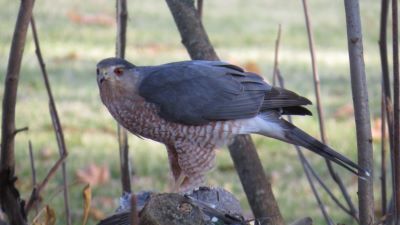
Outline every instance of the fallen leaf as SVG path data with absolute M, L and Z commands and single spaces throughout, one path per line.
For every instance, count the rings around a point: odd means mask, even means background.
M 87 222 L 91 205 L 91 200 L 92 198 L 90 185 L 88 183 L 84 188 L 82 194 L 83 194 L 84 202 L 83 219 L 83 220 L 82 224 L 85 225 L 87 224 Z
M 92 163 L 85 168 L 81 169 L 76 172 L 77 179 L 81 182 L 90 184 L 91 187 L 96 186 L 98 185 L 107 183 L 110 179 L 110 174 L 108 166 L 104 165 L 100 166 L 97 165 Z
M 75 10 L 71 10 L 67 12 L 67 16 L 69 20 L 77 24 L 94 25 L 109 26 L 113 26 L 115 23 L 115 18 L 109 15 L 99 14 L 90 15 L 88 14 L 83 14 Z
M 40 159 L 45 160 L 51 159 L 53 156 L 55 152 L 50 148 L 49 147 L 45 147 L 41 149 L 40 152 Z
M 343 106 L 336 110 L 335 114 L 334 112 L 334 117 L 337 119 L 343 119 L 351 117 L 354 115 L 354 111 L 353 106 L 352 104 L 347 104 Z
M 380 141 L 382 139 L 381 132 L 382 126 L 382 122 L 380 118 L 375 118 L 373 122 L 371 130 L 372 132 L 372 136 L 373 140 Z M 386 140 L 388 136 L 388 130 L 387 126 L 385 126 L 386 130 Z
M 56 221 L 56 218 L 54 210 L 47 205 L 46 208 L 46 212 L 45 216 L 46 220 L 45 221 L 45 225 L 54 225 Z

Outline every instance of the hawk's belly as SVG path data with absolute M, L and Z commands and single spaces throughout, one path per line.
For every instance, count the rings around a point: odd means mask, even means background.
M 186 125 L 167 121 L 158 115 L 156 106 L 153 103 L 144 103 L 140 104 L 129 104 L 123 105 L 119 104 L 109 107 L 111 114 L 116 118 L 119 123 L 131 132 L 137 135 L 167 144 L 172 144 L 183 141 L 188 141 L 201 147 L 210 148 L 220 147 L 230 140 L 230 138 L 239 133 L 241 125 L 240 121 L 216 121 L 203 125 Z

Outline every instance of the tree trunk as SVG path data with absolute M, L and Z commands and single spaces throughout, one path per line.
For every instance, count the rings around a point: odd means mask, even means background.
M 32 13 L 34 2 L 33 0 L 22 0 L 21 3 L 17 20 L 14 31 L 8 64 L 6 78 L 5 76 L 3 102 L 1 148 L 0 169 L 0 181 L 1 185 L 0 192 L 0 203 L 5 213 L 7 214 L 10 224 L 15 225 L 25 224 L 25 215 L 22 215 L 23 209 L 18 191 L 14 186 L 15 179 L 14 176 L 15 165 L 14 150 L 14 138 L 16 133 L 15 122 L 15 111 L 17 92 L 21 63 L 25 44 L 26 36 Z
M 229 147 L 230 153 L 241 181 L 251 207 L 255 218 L 268 218 L 268 220 L 260 220 L 260 224 L 274 224 L 279 225 L 284 224 L 278 205 L 272 192 L 271 185 L 267 179 L 264 172 L 259 158 L 253 143 L 249 135 L 242 135 L 235 138 L 234 142 Z M 195 9 L 193 0 L 166 0 L 181 35 L 182 41 L 192 59 L 219 60 L 215 51 L 209 40 L 198 14 L 198 11 Z

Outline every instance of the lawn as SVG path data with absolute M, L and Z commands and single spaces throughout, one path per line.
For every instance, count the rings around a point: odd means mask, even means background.
M 99 215 L 106 215 L 112 212 L 121 193 L 119 179 L 119 158 L 115 122 L 100 101 L 95 76 L 95 66 L 98 60 L 115 55 L 115 27 L 114 22 L 115 1 L 105 0 L 71 1 L 53 0 L 36 1 L 34 12 L 42 49 L 63 128 L 68 149 L 67 172 L 70 185 L 70 199 L 74 224 L 81 222 L 82 202 L 81 192 L 85 184 L 77 181 L 77 172 L 91 164 L 105 167 L 110 174 L 103 184 L 93 186 L 93 206 Z M 258 0 L 242 1 L 238 0 L 222 1 L 204 1 L 204 25 L 221 59 L 241 65 L 255 64 L 266 80 L 270 80 L 273 64 L 274 48 L 278 25 L 282 25 L 282 34 L 279 64 L 288 89 L 293 90 L 315 102 L 308 46 L 301 1 Z M 352 103 L 350 84 L 344 9 L 342 1 L 310 0 L 309 7 L 313 25 L 328 139 L 331 146 L 356 161 L 355 125 L 351 111 Z M 32 37 L 29 33 L 25 49 L 18 94 L 16 122 L 18 127 L 29 126 L 29 132 L 19 134 L 16 139 L 16 152 L 18 185 L 24 198 L 28 198 L 32 186 L 28 150 L 28 140 L 32 140 L 38 176 L 40 181 L 59 155 L 48 111 L 48 100 L 35 54 Z M 181 44 L 179 35 L 165 2 L 158 0 L 129 1 L 129 13 L 127 47 L 127 59 L 138 65 L 159 64 L 188 59 L 188 55 Z M 293 147 L 284 143 L 255 135 L 254 139 L 265 169 L 271 180 L 274 192 L 286 222 L 307 216 L 312 217 L 316 224 L 325 223 L 300 165 Z M 133 181 L 133 190 L 148 190 L 167 191 L 170 186 L 169 171 L 166 152 L 162 145 L 148 140 L 142 140 L 132 135 L 129 139 L 132 163 L 135 173 Z M 364 53 L 369 89 L 371 115 L 375 118 L 379 116 L 380 98 L 380 66 L 378 50 L 379 1 L 365 0 L 360 2 L 364 37 Z M 233 192 L 240 200 L 245 210 L 250 210 L 227 150 L 223 149 L 217 153 L 217 167 L 207 176 L 207 183 L 213 186 L 221 186 Z M 0 63 L 1 79 L 4 79 L 11 40 L 18 8 L 19 1 L 0 0 Z M 60 190 L 62 179 L 60 173 L 49 184 L 43 195 L 43 202 L 56 210 L 58 224 L 65 224 L 63 212 L 63 198 Z M 354 224 L 352 220 L 333 203 L 322 190 L 322 198 L 335 223 Z M 298 126 L 317 137 L 319 130 L 315 107 L 310 105 L 314 117 L 297 117 L 294 121 Z M 340 196 L 339 190 L 329 176 L 323 160 L 316 155 L 307 153 L 315 168 L 336 194 Z M 336 167 L 343 178 L 354 201 L 357 202 L 357 178 L 341 168 Z M 379 199 L 379 173 L 375 173 L 376 199 Z M 375 146 L 375 159 L 377 169 L 379 160 L 379 139 Z M 95 216 L 91 216 L 90 224 L 96 224 Z M 4 85 L 0 85 L 0 99 L 3 94 Z

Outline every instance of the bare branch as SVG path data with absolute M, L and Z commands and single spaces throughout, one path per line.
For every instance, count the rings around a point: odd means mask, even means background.
M 127 23 L 128 13 L 127 8 L 127 4 L 126 0 L 117 0 L 116 4 L 117 18 L 116 16 L 117 22 L 117 34 L 116 39 L 117 37 L 116 44 L 116 53 L 117 57 L 121 58 L 125 58 L 126 40 Z
M 39 63 L 43 77 L 45 86 L 49 99 L 49 104 L 50 114 L 58 145 L 59 149 L 60 158 L 67 157 L 68 154 L 64 139 L 63 131 L 61 125 L 58 115 L 54 99 L 52 93 L 50 84 L 47 73 L 45 64 L 41 53 L 39 41 L 34 19 L 32 15 L 31 21 L 31 25 L 33 37 L 36 49 L 36 53 Z M 63 160 L 62 165 L 62 171 L 64 191 L 64 201 L 67 225 L 71 225 L 72 224 L 69 205 L 68 189 L 68 185 L 66 171 L 66 164 Z
M 29 152 L 31 168 L 32 178 L 32 185 L 35 189 L 36 188 L 37 182 L 36 171 L 34 158 L 32 144 L 30 140 L 29 140 L 28 144 L 29 148 Z M 37 214 L 38 212 L 38 203 L 35 204 L 35 208 Z M 28 212 L 26 209 L 26 214 L 28 214 Z
M 391 125 L 393 121 L 389 122 L 389 113 L 386 109 L 386 100 L 391 101 L 390 85 L 389 72 L 388 60 L 387 47 L 387 21 L 389 4 L 389 0 L 382 0 L 381 3 L 380 26 L 380 33 L 379 44 L 381 64 L 382 74 L 382 88 L 381 92 L 382 96 L 381 101 L 381 128 L 382 126 L 381 135 L 381 190 L 382 214 L 385 215 L 387 211 L 387 204 L 386 181 L 386 120 L 389 125 L 389 137 L 390 147 L 392 150 L 393 144 L 393 130 Z
M 117 131 L 119 147 L 120 157 L 120 167 L 121 175 L 122 191 L 130 193 L 131 191 L 130 167 L 129 152 L 128 140 L 127 131 L 119 124 L 117 124 Z M 117 0 L 116 4 L 117 24 L 116 50 L 116 56 L 121 58 L 125 58 L 127 21 L 128 14 L 127 9 L 127 0 Z
M 278 205 L 272 192 L 271 185 L 267 179 L 263 170 L 260 160 L 250 136 L 248 135 L 240 135 L 234 139 L 233 143 L 228 146 L 234 163 L 250 205 L 252 209 L 253 213 L 256 218 L 267 218 L 270 220 L 263 220 L 260 224 L 274 224 L 279 225 L 284 224 Z M 194 6 L 194 1 L 166 0 L 167 3 L 176 23 L 182 39 L 182 41 L 192 59 L 197 59 L 218 60 L 218 56 L 210 42 L 196 10 Z
M 348 44 L 351 79 L 352 91 L 357 135 L 358 161 L 360 166 L 371 173 L 371 176 L 367 178 L 358 178 L 359 189 L 358 193 L 359 199 L 359 217 L 361 225 L 366 225 L 374 222 L 374 208 L 373 185 L 373 151 L 369 109 L 364 60 L 363 55 L 362 33 L 359 6 L 359 1 L 355 0 L 344 0 L 346 19 Z
M 202 19 L 203 11 L 203 0 L 197 0 L 197 9 L 200 20 Z
M 299 146 L 295 145 L 293 145 L 295 148 L 298 154 L 299 158 L 300 161 L 309 183 L 312 191 L 315 197 L 323 215 L 327 225 L 332 225 L 334 224 L 332 220 L 329 216 L 326 210 L 325 206 L 322 202 L 319 196 L 319 194 L 316 188 L 312 178 L 310 174 L 310 172 L 316 177 L 318 181 L 321 181 L 318 176 L 315 172 L 312 167 L 304 156 Z M 274 75 L 278 78 L 280 87 L 284 88 L 284 80 L 279 71 L 279 67 L 275 67 L 274 69 L 275 73 Z M 290 115 L 288 115 L 288 120 L 291 124 L 292 123 L 292 119 Z M 280 37 L 280 29 L 278 32 L 278 37 L 278 41 Z M 275 58 L 276 65 L 278 65 L 277 63 L 279 58 Z M 323 182 L 319 182 L 321 183 L 323 187 L 327 187 L 326 186 Z M 333 196 L 329 189 L 324 189 L 326 190 Z M 277 45 L 274 49 L 278 49 Z M 279 44 L 279 41 L 275 43 Z M 341 206 L 341 204 L 338 205 Z
M 276 38 L 275 45 L 274 58 L 273 75 L 273 86 L 276 86 L 276 81 L 278 74 L 278 61 L 279 55 L 278 57 L 279 51 L 280 42 L 281 34 L 281 24 L 279 24 L 278 29 L 277 40 Z
M 398 28 L 398 1 L 394 0 L 392 2 L 392 21 L 393 59 L 393 105 L 394 119 L 393 124 L 394 134 L 393 157 L 393 163 L 394 187 L 393 191 L 394 199 L 394 225 L 400 225 L 400 168 L 400 130 L 400 94 L 399 90 L 400 86 L 399 69 L 399 61 Z
M 382 84 L 381 101 L 381 174 L 380 178 L 381 182 L 381 200 L 382 214 L 385 215 L 387 210 L 387 203 L 386 182 L 386 127 L 387 129 L 386 122 L 386 109 L 384 95 L 383 86 Z
M 20 6 L 12 40 L 6 76 L 5 76 L 3 100 L 2 111 L 2 126 L 0 162 L 0 181 L 1 185 L 0 192 L 0 204 L 8 218 L 10 225 L 19 225 L 26 224 L 26 220 L 18 191 L 14 185 L 16 178 L 14 177 L 15 171 L 14 139 L 15 135 L 15 110 L 19 76 L 29 22 L 32 15 L 34 0 L 22 0 Z
M 16 136 L 18 133 L 28 131 L 29 129 L 29 127 L 22 127 L 24 128 L 19 128 L 14 131 L 13 135 Z
M 32 206 L 36 204 L 36 200 L 37 202 L 40 198 L 40 194 L 45 188 L 48 183 L 55 175 L 57 171 L 60 167 L 67 157 L 67 155 L 62 155 L 51 168 L 42 182 L 35 186 L 27 203 L 25 208 L 27 213 L 28 214 L 31 209 Z
M 320 82 L 316 60 L 316 56 L 315 52 L 312 27 L 311 22 L 308 11 L 307 0 L 303 0 L 303 6 L 305 18 L 308 37 L 309 47 L 310 52 L 313 75 L 314 87 L 316 99 L 316 103 L 318 115 L 320 130 L 321 139 L 324 144 L 327 144 L 327 139 L 325 129 L 324 117 L 324 113 L 321 99 L 320 88 Z M 357 219 L 357 211 L 354 205 L 342 180 L 338 175 L 334 169 L 331 161 L 327 159 L 325 161 L 327 165 L 330 174 L 333 179 L 339 187 L 350 209 L 352 215 Z
M 326 224 L 333 225 L 334 225 L 334 223 L 328 214 L 326 210 L 325 206 L 322 202 L 320 198 L 317 190 L 313 182 L 312 178 L 310 174 L 310 170 L 312 170 L 311 166 L 309 164 L 305 164 L 304 161 L 306 160 L 299 146 L 295 145 L 295 147 L 299 156 L 300 160 L 302 163 L 303 169 L 305 173 L 311 188 L 316 199 L 323 215 L 326 222 Z M 291 118 L 289 115 L 289 122 L 291 122 Z M 308 167 L 305 166 L 308 165 Z

